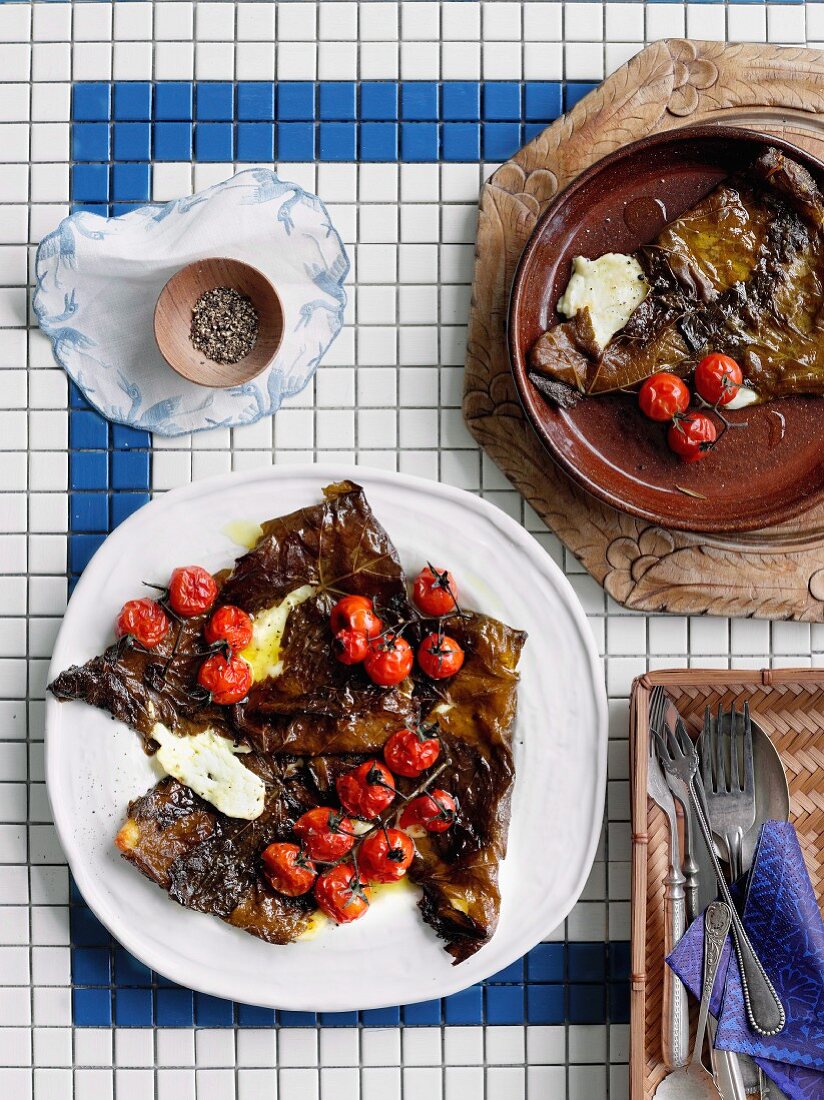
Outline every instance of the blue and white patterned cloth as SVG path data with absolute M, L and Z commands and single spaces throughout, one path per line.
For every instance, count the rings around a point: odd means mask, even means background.
M 343 284 L 350 265 L 341 240 L 321 199 L 265 168 L 254 168 L 196 194 L 162 205 L 148 205 L 113 219 L 82 211 L 67 218 L 42 241 L 37 251 L 34 308 L 40 327 L 52 342 L 54 354 L 91 404 L 109 420 L 169 436 L 211 428 L 245 425 L 276 412 L 283 399 L 303 389 L 343 325 L 346 296 Z M 286 313 L 283 343 L 271 367 L 249 383 L 226 389 L 210 389 L 185 381 L 169 368 L 155 345 L 152 320 L 157 297 L 170 276 L 189 263 L 207 257 L 231 257 L 259 268 L 277 288 Z

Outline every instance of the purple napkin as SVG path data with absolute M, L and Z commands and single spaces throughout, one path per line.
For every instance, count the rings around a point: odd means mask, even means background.
M 784 1030 L 774 1037 L 761 1037 L 747 1026 L 739 971 L 730 941 L 725 945 L 711 1006 L 714 1015 L 720 1014 L 715 1044 L 719 1048 L 749 1054 L 792 1100 L 821 1100 L 824 1095 L 824 926 L 794 828 L 789 823 L 770 821 L 763 825 L 754 859 L 742 919 L 754 946 L 788 1014 Z M 703 916 L 695 921 L 667 960 L 671 967 L 694 994 L 700 989 L 703 945 Z

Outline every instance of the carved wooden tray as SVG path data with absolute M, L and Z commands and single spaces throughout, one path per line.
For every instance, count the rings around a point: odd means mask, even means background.
M 802 48 L 665 39 L 648 46 L 500 168 L 484 186 L 480 198 L 474 281 L 469 326 L 463 408 L 469 430 L 542 518 L 615 600 L 632 609 L 819 620 L 824 616 L 824 504 L 783 525 L 735 536 L 709 536 L 665 530 L 617 511 L 589 496 L 556 467 L 525 419 L 511 375 L 506 340 L 509 295 L 518 259 L 537 219 L 548 201 L 590 164 L 620 146 L 648 134 L 682 125 L 716 121 L 778 134 L 824 158 L 824 52 Z

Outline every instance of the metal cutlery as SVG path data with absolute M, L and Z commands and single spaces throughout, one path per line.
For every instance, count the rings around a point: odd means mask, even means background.
M 786 1019 L 784 1009 L 763 967 L 754 950 L 732 901 L 728 886 L 715 853 L 700 774 L 698 756 L 683 723 L 679 717 L 674 732 L 668 730 L 666 741 L 658 734 L 654 734 L 658 757 L 670 784 L 679 787 L 679 793 L 691 800 L 700 831 L 711 860 L 722 898 L 731 908 L 733 941 L 740 968 L 747 1017 L 752 1028 L 762 1035 L 772 1035 L 782 1031 Z
M 756 816 L 755 785 L 753 763 L 753 739 L 749 705 L 745 701 L 743 715 L 743 732 L 739 730 L 738 715 L 734 705 L 730 714 L 728 737 L 724 737 L 724 713 L 719 703 L 716 723 L 712 722 L 708 707 L 705 713 L 704 726 L 698 751 L 709 822 L 713 833 L 725 844 L 733 882 L 740 876 L 743 836 L 752 828 Z M 739 764 L 739 741 L 741 745 L 741 761 Z

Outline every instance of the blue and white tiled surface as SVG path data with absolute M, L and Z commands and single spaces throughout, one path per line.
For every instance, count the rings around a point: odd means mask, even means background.
M 820 44 L 824 37 L 824 3 L 616 2 L 332 2 L 35 2 L 0 2 L 0 585 L 0 1093 L 11 1100 L 254 1100 L 279 1096 L 283 1100 L 621 1100 L 627 1096 L 629 884 L 627 696 L 632 677 L 650 666 L 824 664 L 824 626 L 633 615 L 613 605 L 546 531 L 466 433 L 459 410 L 477 192 L 488 171 L 651 39 L 669 36 Z M 516 966 L 462 995 L 420 1006 L 332 1017 L 270 1012 L 195 995 L 149 972 L 115 945 L 72 890 L 51 823 L 42 777 L 44 675 L 68 589 L 108 530 L 155 493 L 210 474 L 270 464 L 337 459 L 395 468 L 478 491 L 524 522 L 568 573 L 586 609 L 603 658 L 611 709 L 609 788 L 603 838 L 585 894 L 566 922 Z M 347 325 L 309 389 L 287 402 L 274 421 L 169 440 L 104 424 L 70 388 L 27 313 L 27 275 L 36 242 L 73 207 L 118 214 L 136 202 L 174 199 L 251 163 L 272 164 L 325 199 L 353 259 Z

